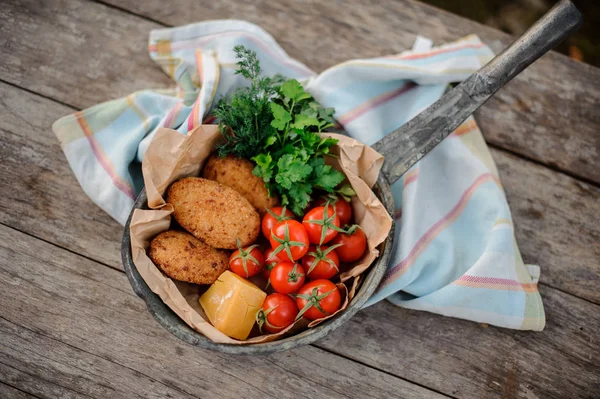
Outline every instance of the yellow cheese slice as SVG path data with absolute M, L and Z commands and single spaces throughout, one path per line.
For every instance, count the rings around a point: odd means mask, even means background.
M 261 308 L 266 297 L 266 293 L 247 280 L 228 270 L 223 273 L 218 278 L 199 299 L 199 302 L 210 322 L 220 331 L 232 338 L 243 340 L 247 339 L 255 322 L 255 318 L 257 311 Z

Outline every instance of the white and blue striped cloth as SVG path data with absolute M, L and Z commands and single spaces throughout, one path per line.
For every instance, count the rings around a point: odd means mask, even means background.
M 385 57 L 351 60 L 317 74 L 299 62 L 290 58 L 271 36 L 259 27 L 244 21 L 227 20 L 204 22 L 176 28 L 156 30 L 150 34 L 150 55 L 178 85 L 172 90 L 142 90 L 120 99 L 107 102 L 57 120 L 53 129 L 81 186 L 93 200 L 120 223 L 124 223 L 142 185 L 140 165 L 146 149 L 159 127 L 173 128 L 184 134 L 200 124 L 213 122 L 209 112 L 214 102 L 244 84 L 243 78 L 234 74 L 236 67 L 233 47 L 239 43 L 258 52 L 265 75 L 279 74 L 300 79 L 321 104 L 336 108 L 336 117 L 350 135 L 364 143 L 371 144 L 412 118 L 440 97 L 449 83 L 462 80 L 486 63 L 494 54 L 474 35 L 434 49 L 428 40 L 420 38 L 412 50 Z M 475 121 L 471 117 L 427 156 L 412 168 L 392 187 L 396 206 L 396 249 L 384 280 L 368 305 L 386 298 L 397 305 L 514 329 L 542 331 L 545 323 L 543 305 L 537 289 L 540 267 L 524 265 L 515 242 L 511 216 L 495 165 Z

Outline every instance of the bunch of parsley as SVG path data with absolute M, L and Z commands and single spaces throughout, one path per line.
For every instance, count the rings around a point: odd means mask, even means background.
M 225 140 L 218 150 L 221 156 L 229 154 L 252 159 L 256 164 L 253 173 L 263 179 L 271 195 L 276 194 L 280 196 L 281 202 L 296 214 L 300 216 L 310 202 L 313 191 L 318 190 L 330 193 L 336 192 L 346 198 L 355 194 L 348 185 L 340 187 L 344 179 L 344 175 L 325 163 L 325 156 L 331 156 L 330 149 L 338 140 L 331 138 L 321 138 L 319 133 L 334 125 L 334 109 L 322 107 L 295 79 L 284 81 L 281 77 L 267 78 L 260 76 L 260 66 L 255 52 L 249 50 L 237 45 L 234 49 L 239 60 L 237 72 L 250 80 L 250 87 L 238 90 L 232 97 L 229 103 L 220 101 L 214 114 L 220 119 L 220 129 Z
M 284 80 L 278 75 L 272 78 L 266 77 L 261 77 L 261 69 L 256 53 L 239 45 L 233 48 L 239 61 L 237 62 L 238 68 L 236 72 L 250 81 L 250 86 L 238 89 L 231 97 L 229 101 L 221 99 L 216 106 L 213 113 L 219 120 L 219 127 L 224 139 L 224 143 L 217 147 L 218 154 L 223 157 L 230 154 L 239 157 L 249 159 L 263 150 L 266 138 L 273 129 L 270 125 L 273 117 L 270 107 L 271 98 L 278 94 L 278 88 Z

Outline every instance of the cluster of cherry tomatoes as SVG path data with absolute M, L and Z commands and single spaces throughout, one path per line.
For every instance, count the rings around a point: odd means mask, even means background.
M 261 273 L 275 292 L 267 296 L 261 309 L 256 316 L 260 328 L 272 333 L 276 333 L 286 328 L 302 316 L 310 320 L 320 319 L 337 311 L 341 305 L 341 294 L 336 285 L 329 280 L 339 273 L 340 262 L 354 262 L 362 257 L 367 247 L 366 235 L 358 225 L 349 225 L 352 218 L 352 209 L 349 203 L 341 198 L 330 198 L 321 200 L 303 216 L 302 221 L 295 220 L 294 214 L 285 208 L 277 207 L 268 210 L 263 218 L 261 228 L 270 245 L 263 253 L 257 245 L 237 249 L 230 257 L 230 270 L 243 277 L 249 278 Z

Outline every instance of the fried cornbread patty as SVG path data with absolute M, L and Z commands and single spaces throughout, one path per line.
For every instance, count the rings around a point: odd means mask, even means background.
M 229 255 L 227 251 L 216 249 L 202 242 L 190 234 L 180 231 L 168 230 L 156 236 L 150 243 L 149 255 L 152 260 L 165 274 L 174 279 L 197 284 L 212 284 L 228 267 Z
M 261 215 L 265 214 L 266 210 L 274 207 L 278 205 L 279 201 L 277 197 L 269 197 L 267 189 L 263 180 L 253 174 L 254 165 L 251 161 L 228 155 L 222 158 L 214 153 L 207 161 L 203 170 L 203 177 L 220 183 L 233 189 L 244 196 L 258 211 Z
M 237 249 L 236 239 L 240 240 L 242 247 L 251 244 L 257 239 L 260 229 L 260 217 L 254 207 L 239 193 L 233 189 L 214 181 L 195 177 L 188 177 L 173 183 L 168 190 L 167 200 L 174 208 L 174 217 L 181 226 L 196 237 L 212 247 L 224 249 Z

